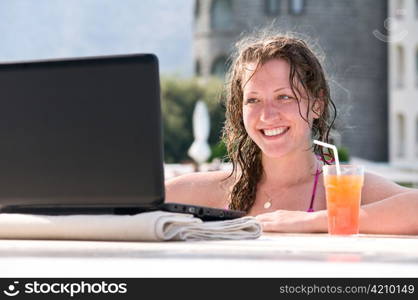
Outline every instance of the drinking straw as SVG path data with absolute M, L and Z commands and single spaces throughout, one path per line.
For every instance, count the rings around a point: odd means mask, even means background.
M 334 156 L 336 164 L 336 167 L 337 175 L 341 175 L 341 173 L 339 161 L 337 149 L 335 145 L 330 144 L 322 142 L 317 140 L 313 140 L 313 143 L 324 147 L 332 149 Z

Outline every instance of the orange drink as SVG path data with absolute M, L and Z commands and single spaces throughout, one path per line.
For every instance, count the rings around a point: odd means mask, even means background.
M 344 165 L 340 165 L 340 174 L 339 176 L 335 165 L 323 166 L 324 174 L 324 182 L 326 193 L 328 220 L 328 232 L 333 235 L 344 235 L 359 234 L 359 212 L 361 201 L 361 194 L 364 178 L 364 169 L 362 166 Z

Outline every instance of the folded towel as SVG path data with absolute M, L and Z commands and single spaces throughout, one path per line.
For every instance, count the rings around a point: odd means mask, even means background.
M 72 240 L 108 240 L 141 241 L 188 240 L 209 240 L 228 239 L 232 240 L 243 239 L 254 239 L 259 237 L 262 231 L 260 223 L 252 217 L 245 217 L 232 220 L 205 222 L 188 214 L 174 213 L 159 211 L 130 215 L 70 215 L 60 216 L 17 214 L 0 214 L 0 238 L 5 239 L 49 239 Z

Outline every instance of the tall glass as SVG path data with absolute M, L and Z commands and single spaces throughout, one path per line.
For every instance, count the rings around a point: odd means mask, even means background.
M 364 180 L 364 166 L 348 165 L 340 165 L 340 176 L 337 172 L 336 165 L 325 165 L 323 168 L 324 182 L 326 193 L 328 220 L 328 232 L 332 235 L 350 235 L 359 233 L 359 213 L 361 201 L 361 193 Z

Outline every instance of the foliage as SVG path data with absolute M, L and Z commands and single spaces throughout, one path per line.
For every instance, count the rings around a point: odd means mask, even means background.
M 347 148 L 342 146 L 342 147 L 337 148 L 339 160 L 342 162 L 349 162 L 350 158 L 348 149 Z
M 220 140 L 216 145 L 212 146 L 212 153 L 210 158 L 209 159 L 211 162 L 214 158 L 218 158 L 222 161 L 226 161 L 225 162 L 229 161 L 227 154 L 227 151 L 226 146 L 222 140 Z
M 220 139 L 221 131 L 224 121 L 224 108 L 221 101 L 223 87 L 222 82 L 218 79 L 214 78 L 204 81 L 197 78 L 191 78 L 187 79 L 171 77 L 163 77 L 161 83 L 162 110 L 165 158 L 165 163 L 178 163 L 192 160 L 186 153 L 194 140 L 193 133 L 192 118 L 195 105 L 198 100 L 203 100 L 207 105 L 210 117 L 210 134 L 208 142 L 212 148 L 216 146 Z M 215 156 L 211 155 L 211 159 Z

